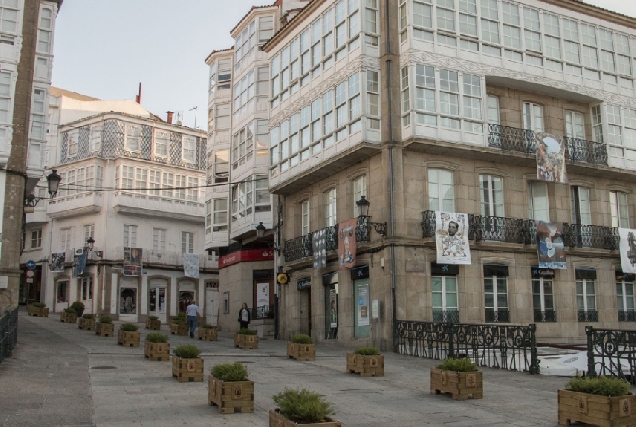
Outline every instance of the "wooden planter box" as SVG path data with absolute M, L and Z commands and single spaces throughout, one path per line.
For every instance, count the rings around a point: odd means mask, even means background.
M 224 382 L 210 375 L 208 378 L 208 401 L 211 406 L 218 406 L 218 412 L 222 414 L 229 414 L 237 412 L 246 413 L 254 412 L 254 381 Z
M 287 341 L 287 357 L 301 361 L 315 361 L 315 344 L 300 344 L 294 343 Z
M 636 426 L 636 395 L 630 395 L 615 397 L 609 397 L 576 392 L 565 390 L 558 390 L 558 422 L 560 425 L 569 426 L 571 422 L 580 422 L 605 427 L 632 426 Z
M 170 326 L 170 330 L 172 334 L 187 336 L 189 335 L 189 325 L 186 323 L 171 323 Z
M 483 398 L 483 383 L 482 378 L 483 374 L 481 371 L 469 372 L 457 372 L 445 370 L 441 370 L 436 368 L 431 368 L 430 373 L 430 394 L 451 393 L 454 400 L 467 400 L 470 396 L 474 399 L 479 399 Z
M 370 356 L 351 353 L 347 353 L 347 373 L 359 373 L 362 377 L 373 376 L 379 377 L 384 375 L 384 355 L 378 355 Z
M 153 343 L 145 340 L 144 351 L 144 356 L 152 361 L 165 361 L 169 360 L 170 356 L 170 343 Z
M 95 319 L 91 319 L 83 318 L 83 317 L 78 319 L 78 328 L 84 330 L 89 330 L 94 331 L 95 329 L 96 321 Z
M 78 314 L 74 313 L 61 312 L 60 315 L 60 322 L 67 323 L 76 323 L 77 321 L 77 315 Z
M 112 323 L 103 323 L 97 322 L 95 326 L 95 332 L 98 336 L 107 337 L 113 337 L 114 335 L 114 324 Z
M 216 341 L 218 340 L 218 336 L 217 329 L 215 328 L 205 328 L 199 327 L 198 330 L 198 338 L 199 340 L 210 341 Z
M 32 305 L 28 305 L 27 307 L 27 311 L 28 315 L 30 315 L 38 317 L 48 317 L 49 315 L 49 309 L 48 307 L 44 307 L 40 308 L 41 307 L 35 307 Z
M 234 347 L 238 347 L 244 349 L 258 349 L 258 335 L 253 335 L 235 334 L 234 341 Z
M 181 358 L 174 356 L 172 358 L 172 375 L 177 378 L 179 382 L 203 382 L 203 377 L 204 361 L 201 357 L 195 358 Z
M 124 331 L 120 329 L 118 332 L 118 344 L 127 347 L 140 347 L 140 332 L 136 331 Z
M 340 421 L 327 417 L 325 422 L 306 424 L 298 424 L 288 419 L 279 413 L 279 409 L 274 410 L 269 410 L 269 427 L 297 427 L 301 425 L 304 427 L 340 427 L 343 425 Z
M 146 329 L 155 330 L 160 330 L 161 326 L 161 320 L 159 319 L 154 320 L 148 319 L 146 319 L 146 321 L 145 325 Z

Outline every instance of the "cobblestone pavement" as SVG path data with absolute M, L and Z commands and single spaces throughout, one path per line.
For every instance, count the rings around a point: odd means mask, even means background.
M 94 426 L 105 427 L 142 426 L 268 426 L 268 411 L 274 407 L 271 396 L 287 387 L 302 386 L 325 395 L 334 405 L 336 416 L 345 426 L 435 426 L 458 427 L 497 426 L 557 426 L 557 389 L 563 386 L 567 379 L 484 368 L 484 399 L 454 402 L 449 396 L 429 394 L 429 368 L 439 362 L 391 353 L 385 354 L 385 377 L 363 377 L 345 373 L 346 349 L 328 345 L 318 345 L 316 362 L 300 362 L 286 359 L 286 342 L 262 339 L 257 350 L 235 350 L 231 334 L 220 332 L 218 342 L 205 342 L 170 334 L 171 348 L 181 344 L 196 344 L 203 352 L 206 375 L 213 364 L 238 361 L 245 364 L 255 385 L 255 413 L 222 415 L 207 404 L 207 375 L 204 383 L 179 383 L 172 378 L 170 362 L 152 362 L 144 359 L 143 348 L 125 348 L 117 345 L 117 338 L 99 337 L 90 331 L 79 330 L 76 325 L 61 324 L 57 315 L 46 318 L 29 317 L 21 311 L 19 322 L 19 343 L 13 357 L 0 365 L 0 426 Z M 148 331 L 141 327 L 142 343 Z M 169 333 L 167 326 L 162 325 L 163 333 Z

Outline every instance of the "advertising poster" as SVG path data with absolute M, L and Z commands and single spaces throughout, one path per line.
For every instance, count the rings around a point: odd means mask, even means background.
M 346 269 L 355 267 L 356 247 L 357 249 L 356 240 L 356 234 L 355 232 L 357 224 L 357 218 L 340 223 L 339 225 L 338 232 L 338 257 L 339 269 Z
M 263 316 L 267 316 L 269 309 L 269 305 L 270 297 L 269 293 L 270 285 L 268 281 L 263 283 L 257 283 L 257 307 L 259 308 L 263 307 Z
M 436 211 L 436 242 L 437 258 L 436 262 L 439 264 L 464 265 L 471 265 L 471 257 L 468 236 L 469 223 L 468 222 L 468 214 L 462 213 L 452 213 Z
M 636 230 L 630 229 L 619 228 L 620 244 L 619 248 L 621 260 L 621 268 L 624 273 L 632 274 L 636 274 Z
M 326 268 L 326 229 L 322 229 L 317 231 L 313 234 L 312 242 L 313 250 L 313 268 L 316 269 Z
M 143 248 L 124 248 L 124 255 L 123 270 L 124 276 L 141 276 L 142 272 L 142 258 Z
M 369 297 L 369 284 L 357 284 L 358 290 L 358 299 L 357 304 L 358 308 L 357 312 L 358 320 L 357 326 L 369 326 L 370 322 Z
M 330 308 L 330 328 L 338 328 L 338 305 L 337 294 L 335 289 L 331 289 L 329 292 Z
M 537 232 L 539 268 L 566 269 L 566 262 L 565 247 L 562 229 L 562 223 L 545 222 L 541 221 L 535 221 Z
M 56 253 L 52 253 L 51 256 L 51 260 L 49 264 L 49 269 L 53 272 L 64 272 L 65 258 L 65 252 L 60 252 Z
M 535 135 L 537 150 L 536 148 L 537 158 L 537 177 L 539 180 L 552 182 L 567 183 L 566 164 L 565 162 L 566 158 L 565 154 L 566 146 L 565 142 L 561 137 L 557 137 L 550 134 L 541 132 Z
M 183 253 L 183 261 L 184 273 L 186 277 L 195 278 L 199 279 L 199 258 L 198 254 L 190 253 Z

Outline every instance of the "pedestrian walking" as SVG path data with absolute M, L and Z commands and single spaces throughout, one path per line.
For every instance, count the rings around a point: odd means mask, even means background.
M 196 304 L 196 300 L 192 300 L 191 304 L 187 306 L 186 310 L 187 322 L 189 326 L 190 336 L 192 338 L 194 338 L 194 331 L 197 325 L 197 319 L 200 312 L 199 308 Z
M 240 323 L 240 327 L 241 329 L 246 328 L 248 328 L 249 324 L 251 320 L 251 316 L 248 308 L 246 303 L 243 303 L 241 308 L 239 312 L 238 321 Z

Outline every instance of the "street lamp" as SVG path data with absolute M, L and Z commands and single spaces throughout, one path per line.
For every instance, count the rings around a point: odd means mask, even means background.
M 62 180 L 61 175 L 57 174 L 57 170 L 52 170 L 53 172 L 46 177 L 48 186 L 48 192 L 51 199 L 55 198 L 56 194 L 57 194 L 60 182 Z M 24 198 L 24 207 L 36 207 L 37 203 L 43 198 L 36 197 L 32 193 Z
M 95 241 L 91 235 L 86 241 L 86 244 L 89 251 L 92 251 L 94 246 Z
M 377 233 L 385 237 L 387 236 L 387 222 L 382 223 L 372 222 L 370 220 L 371 216 L 368 215 L 370 208 L 370 203 L 363 194 L 360 200 L 357 201 L 356 204 L 358 208 L 358 224 L 367 224 L 373 227 Z
M 263 237 L 265 232 L 266 228 L 263 224 L 263 222 L 259 222 L 259 225 L 256 226 L 257 234 L 257 238 L 259 239 Z

